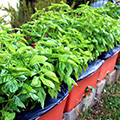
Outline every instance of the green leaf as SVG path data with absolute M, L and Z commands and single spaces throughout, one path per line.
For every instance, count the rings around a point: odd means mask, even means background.
M 78 69 L 80 70 L 78 71 L 80 74 L 84 74 L 82 72 L 82 67 L 80 65 Z
M 24 81 L 28 78 L 24 75 L 20 75 L 22 76 L 18 76 L 18 79 L 22 81 Z
M 78 85 L 72 78 L 72 84 L 76 86 L 78 86 Z
M 10 89 L 10 92 L 15 93 L 18 89 L 18 85 L 17 81 L 13 80 L 13 82 L 12 80 L 10 84 L 7 85 L 11 85 L 8 87 L 10 87 L 9 91 Z
M 18 96 L 14 95 L 13 99 L 15 100 L 15 104 L 20 107 L 23 108 L 25 108 L 25 106 L 22 102 Z
M 80 78 L 79 77 L 79 69 L 76 67 L 73 68 L 75 72 L 74 71 L 76 79 Z
M 23 94 L 27 94 L 27 91 L 24 89 L 22 89 L 20 93 Z
M 37 101 L 38 100 L 38 96 L 37 95 L 33 93 L 29 93 L 29 94 L 34 101 Z
M 2 111 L 2 118 L 5 120 L 13 120 L 15 117 L 15 113 L 12 113 L 4 111 L 3 113 Z
M 4 76 L 7 75 L 8 71 L 4 69 L 3 68 L 0 74 L 0 76 Z
M 59 80 L 54 72 L 49 71 L 45 73 L 46 76 L 50 78 L 56 82 L 60 83 L 59 82 Z
M 4 57 L 9 56 L 11 55 L 7 53 L 0 53 L 0 57 Z
M 45 62 L 41 69 L 42 69 L 43 72 L 48 71 L 54 71 L 54 66 L 51 64 L 47 62 Z
M 68 62 L 69 63 L 74 66 L 77 67 L 79 66 L 73 61 L 69 59 Z
M 13 80 L 6 82 L 5 85 L 2 86 L 2 91 L 7 94 L 8 92 L 15 93 L 18 89 L 18 85 L 17 81 Z
M 69 57 L 77 63 L 80 64 L 80 62 L 78 58 L 74 55 L 70 55 Z
M 16 72 L 12 72 L 11 75 L 16 77 L 17 76 L 25 75 L 26 76 L 31 76 L 35 74 L 36 73 L 34 73 L 31 71 L 27 71 L 21 72 L 23 71 L 18 71 Z
M 63 54 L 65 55 L 63 55 L 59 57 L 59 61 L 64 62 L 66 62 L 68 59 L 69 55 Z
M 84 53 L 87 57 L 87 55 L 90 56 L 91 54 L 91 52 L 89 51 L 84 51 Z
M 44 78 L 43 74 L 42 76 L 41 74 L 40 78 L 43 84 L 47 86 L 55 89 L 55 86 L 53 82 L 48 79 Z
M 36 55 L 30 60 L 30 65 L 32 65 L 33 67 L 33 65 L 41 63 L 44 64 L 45 62 L 48 58 L 44 56 Z
M 0 103 L 3 103 L 5 99 L 4 97 L 0 97 Z
M 85 72 L 86 72 L 86 66 L 84 64 L 82 67 Z
M 29 85 L 25 83 L 24 82 L 23 88 L 28 91 L 31 92 L 32 91 L 32 87 Z
M 37 92 L 38 98 L 39 102 L 40 100 L 41 106 L 43 109 L 44 107 L 44 103 L 46 96 L 46 92 L 45 94 L 44 88 L 40 88 L 38 94 Z
M 14 53 L 15 53 L 15 49 L 10 43 L 6 42 L 4 42 L 4 43 L 9 50 Z
M 64 70 L 66 66 L 64 62 L 59 62 L 59 68 L 61 72 L 64 72 Z
M 31 86 L 37 87 L 41 87 L 41 82 L 39 78 L 40 77 L 35 76 L 34 77 L 31 83 Z
M 99 33 L 99 29 L 95 28 L 94 27 L 94 31 L 98 33 Z
M 60 81 L 63 81 L 65 74 L 66 73 L 59 71 L 61 70 L 57 70 L 57 72 L 60 77 Z
M 67 71 L 66 75 L 69 76 L 72 74 L 73 70 L 72 66 L 68 63 L 66 63 L 66 69 Z
M 7 76 L 1 77 L 0 84 L 5 83 L 6 83 L 6 82 L 11 80 L 11 76 L 9 75 Z
M 17 54 L 22 54 L 24 52 L 28 51 L 28 50 L 33 48 L 29 46 L 28 46 L 24 47 L 22 47 L 17 50 Z
M 12 100 L 9 101 L 9 106 L 8 111 L 11 111 L 12 108 L 12 111 L 20 112 L 20 109 L 19 111 L 20 107 L 19 109 L 18 107 L 15 103 L 13 98 Z
M 57 98 L 58 92 L 58 91 L 50 88 L 49 87 L 48 92 L 52 98 Z
M 65 76 L 64 79 L 65 83 L 68 85 L 69 93 L 72 89 L 72 82 L 73 82 L 71 77 L 67 76 Z
M 8 69 L 13 70 L 17 72 L 30 72 L 30 70 L 24 67 L 12 67 Z

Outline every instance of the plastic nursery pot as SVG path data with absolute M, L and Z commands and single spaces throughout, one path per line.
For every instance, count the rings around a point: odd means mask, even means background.
M 117 59 L 118 55 L 119 52 L 115 54 L 111 57 L 106 60 L 105 61 L 103 65 L 101 66 L 100 71 L 98 78 L 100 81 L 104 79 L 108 73 L 110 73 L 114 70 Z
M 82 98 L 85 94 L 86 93 L 86 89 L 88 86 L 92 86 L 92 87 L 96 88 L 97 79 L 99 72 L 99 70 L 96 71 L 96 72 L 89 76 L 77 82 L 78 86 L 74 86 L 74 87 L 70 93 L 67 100 L 65 108 L 65 111 L 69 112 L 72 108 L 76 106 L 82 99 Z
M 77 82 L 78 86 L 74 86 L 74 87 L 70 93 L 67 100 L 65 108 L 65 112 L 66 111 L 68 112 L 69 111 L 79 103 L 84 95 L 86 95 L 86 88 L 89 86 L 96 88 L 96 86 L 98 75 L 100 70 L 99 70 L 102 65 L 104 62 L 104 60 L 98 59 L 99 60 L 90 61 L 92 62 L 88 63 L 88 68 L 85 73 L 84 69 L 82 72 L 83 73 L 81 76 L 81 73 L 78 80 L 74 80 Z M 91 93 L 89 92 L 88 92 L 87 95 Z
M 63 113 L 64 109 L 67 99 L 69 93 L 67 87 L 64 88 L 63 89 L 62 87 L 61 92 L 58 93 L 58 95 L 57 99 L 49 97 L 47 99 L 46 97 L 44 109 L 41 108 L 40 103 L 37 104 L 32 110 L 24 112 L 18 113 L 17 114 L 15 118 L 15 120 L 36 120 L 34 119 L 39 120 L 62 120 Z

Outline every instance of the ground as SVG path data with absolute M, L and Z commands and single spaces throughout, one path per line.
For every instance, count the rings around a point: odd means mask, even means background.
M 100 99 L 96 99 L 95 102 L 95 104 L 87 111 L 83 112 L 81 118 L 80 116 L 80 120 L 120 120 L 120 77 L 118 81 L 117 80 L 115 84 L 111 84 L 110 86 L 106 86 Z

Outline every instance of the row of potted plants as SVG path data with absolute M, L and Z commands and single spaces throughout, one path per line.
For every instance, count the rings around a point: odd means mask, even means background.
M 107 7 L 103 7 L 100 9 L 91 7 L 87 5 L 82 5 L 78 8 L 74 10 L 72 9 L 66 4 L 62 2 L 61 4 L 53 4 L 49 7 L 49 11 L 44 10 L 46 9 L 36 11 L 36 13 L 31 16 L 32 21 L 22 25 L 21 29 L 15 28 L 18 33 L 12 33 L 13 29 L 6 28 L 1 25 L 2 30 L 0 32 L 0 77 L 0 115 L 2 120 L 6 119 L 13 120 L 15 116 L 15 113 L 32 109 L 39 103 L 43 109 L 46 98 L 52 97 L 53 99 L 58 97 L 58 92 L 67 84 L 69 92 L 71 91 L 73 85 L 78 86 L 74 79 L 78 80 L 80 72 L 82 74 L 88 67 L 88 63 L 93 60 L 98 58 L 99 55 L 103 52 L 112 49 L 120 43 L 119 24 L 119 15 L 109 15 L 109 10 L 114 8 L 117 12 L 120 8 L 111 3 L 107 3 Z
M 82 98 L 87 96 L 88 95 L 92 92 L 95 92 L 96 87 L 97 83 L 101 82 L 102 80 L 106 78 L 106 76 L 112 72 L 114 70 L 117 59 L 118 55 L 119 57 L 120 50 L 120 46 L 119 46 L 107 52 L 102 53 L 102 54 L 97 60 L 90 62 L 86 71 L 85 73 L 83 69 L 83 74 L 79 76 L 79 79 L 77 80 L 76 81 L 78 85 L 79 86 L 74 86 L 74 87 L 70 93 L 68 97 L 67 102 L 65 107 L 65 111 L 69 112 L 71 110 L 78 104 L 81 102 Z

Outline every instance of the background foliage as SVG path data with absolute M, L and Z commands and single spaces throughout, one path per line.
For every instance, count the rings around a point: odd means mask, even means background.
M 46 8 L 50 5 L 52 4 L 50 3 L 60 3 L 61 0 L 20 0 L 19 3 L 18 5 L 17 3 L 17 10 L 18 8 L 17 12 L 8 2 L 8 7 L 0 7 L 1 10 L 9 12 L 8 13 L 9 16 L 10 14 L 11 19 L 8 23 L 8 21 L 4 21 L 4 18 L 8 16 L 6 15 L 1 18 L 0 19 L 0 23 L 8 24 L 9 22 L 12 26 L 13 27 L 19 27 L 19 29 L 22 24 L 27 22 L 31 20 L 31 18 L 30 18 L 33 13 L 35 13 L 35 9 L 40 10 L 44 8 Z M 91 3 L 95 1 L 95 0 L 94 1 L 88 0 L 62 0 L 71 6 L 73 8 L 77 8 L 79 4 L 85 4 L 89 1 Z

